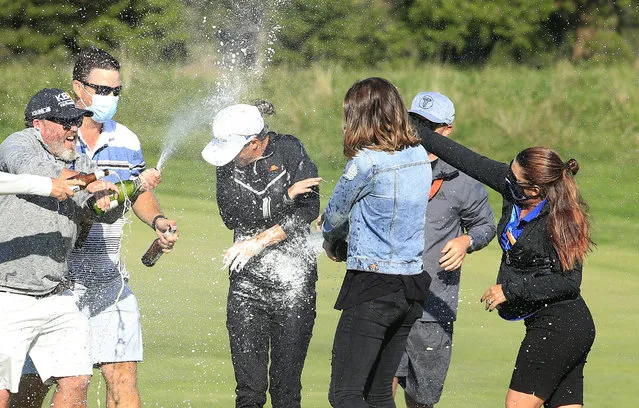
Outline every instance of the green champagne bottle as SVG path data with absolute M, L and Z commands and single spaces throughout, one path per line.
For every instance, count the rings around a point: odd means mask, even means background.
M 109 209 L 105 211 L 99 208 L 95 202 L 93 204 L 93 209 L 96 214 L 101 215 L 110 210 L 128 201 L 132 202 L 142 191 L 141 179 L 137 178 L 132 180 L 126 180 L 116 183 L 120 191 L 119 195 L 116 197 L 115 193 L 112 192 L 110 196 L 111 201 Z

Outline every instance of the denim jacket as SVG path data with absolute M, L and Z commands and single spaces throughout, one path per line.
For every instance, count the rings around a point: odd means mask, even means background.
M 424 227 L 429 188 L 432 176 L 430 164 L 426 152 L 420 145 L 391 153 L 367 149 L 363 149 L 347 163 L 343 174 L 339 180 L 325 210 L 323 228 L 324 238 L 331 243 L 348 236 L 347 269 L 399 275 L 410 275 L 422 273 L 422 254 L 424 247 Z

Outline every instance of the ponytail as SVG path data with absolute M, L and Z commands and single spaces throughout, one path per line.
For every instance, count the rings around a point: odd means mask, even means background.
M 558 255 L 562 271 L 572 270 L 577 264 L 582 264 L 586 255 L 592 249 L 591 233 L 588 207 L 580 193 L 574 176 L 579 172 L 579 163 L 573 158 L 564 163 L 556 152 L 543 147 L 533 147 L 520 152 L 516 159 L 524 171 L 527 180 L 541 187 L 550 209 L 547 221 L 547 227 L 552 244 Z

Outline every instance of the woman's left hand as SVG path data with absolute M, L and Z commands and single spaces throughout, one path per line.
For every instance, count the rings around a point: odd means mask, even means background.
M 507 300 L 503 292 L 501 283 L 496 285 L 492 286 L 487 290 L 485 292 L 481 298 L 479 302 L 485 302 L 485 309 L 492 312 L 497 306 Z

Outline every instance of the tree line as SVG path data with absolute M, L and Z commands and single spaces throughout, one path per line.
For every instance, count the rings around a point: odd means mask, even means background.
M 544 66 L 558 59 L 601 62 L 634 61 L 639 43 L 639 0 L 181 0 L 0 0 L 0 61 L 20 55 L 66 54 L 93 45 L 111 50 L 127 51 L 146 60 L 184 61 L 200 45 L 210 45 L 224 53 L 230 46 L 242 51 L 237 57 L 250 64 L 265 57 L 264 50 L 269 48 L 274 63 L 306 65 L 323 60 L 353 66 L 373 65 L 406 59 L 469 66 L 491 63 L 509 63 Z

